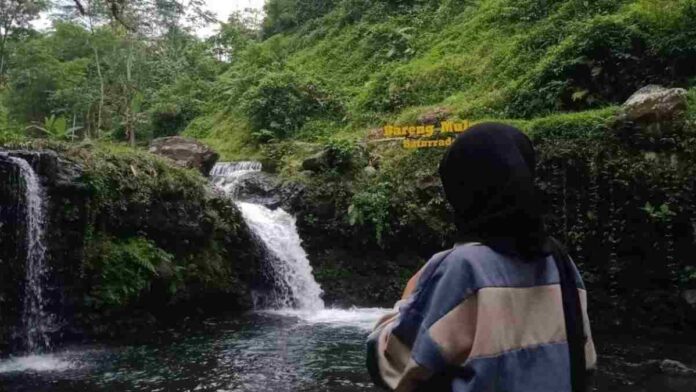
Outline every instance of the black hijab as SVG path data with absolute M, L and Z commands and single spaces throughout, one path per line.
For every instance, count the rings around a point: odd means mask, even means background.
M 529 138 L 516 128 L 498 123 L 483 123 L 472 127 L 459 136 L 446 152 L 441 162 L 439 170 L 446 196 L 455 211 L 455 221 L 462 241 L 477 241 L 485 244 L 499 252 L 521 256 L 523 260 L 533 261 L 538 257 L 552 253 L 559 275 L 571 366 L 571 390 L 579 392 L 586 390 L 585 338 L 582 313 L 573 264 L 563 246 L 546 235 L 542 221 L 540 204 L 537 197 L 534 184 L 535 168 L 535 151 Z
M 446 196 L 455 211 L 455 221 L 461 241 L 475 241 L 483 243 L 502 253 L 515 254 L 530 258 L 549 253 L 545 250 L 546 236 L 541 217 L 541 211 L 534 184 L 535 166 L 535 154 L 533 146 L 528 137 L 516 128 L 499 123 L 482 123 L 472 127 L 457 137 L 445 154 L 440 164 L 439 171 Z

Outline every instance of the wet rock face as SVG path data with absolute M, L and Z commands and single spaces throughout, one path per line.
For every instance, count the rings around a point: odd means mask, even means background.
M 17 283 L 23 281 L 23 268 L 20 261 L 24 252 L 18 244 L 23 243 L 25 230 L 21 230 L 23 213 L 23 202 L 19 191 L 20 183 L 18 168 L 13 165 L 8 158 L 0 155 L 0 206 L 0 289 L 0 333 L 0 353 L 6 350 L 12 336 L 13 327 L 19 323 L 19 317 L 21 310 L 20 292 L 21 286 Z
M 645 123 L 650 122 L 676 120 L 685 112 L 687 107 L 686 90 L 679 88 L 666 88 L 656 85 L 648 85 L 635 92 L 623 105 L 622 110 L 622 114 L 625 120 Z
M 272 209 L 280 207 L 291 210 L 300 196 L 303 190 L 302 186 L 296 183 L 286 184 L 282 183 L 278 178 L 271 174 L 263 172 L 251 172 L 243 175 L 237 181 L 235 198 L 242 201 L 260 204 Z
M 199 142 L 193 139 L 176 136 L 155 139 L 151 142 L 149 152 L 166 157 L 172 160 L 181 167 L 199 170 L 204 176 L 208 176 L 211 170 L 219 158 L 218 154 L 210 148 Z

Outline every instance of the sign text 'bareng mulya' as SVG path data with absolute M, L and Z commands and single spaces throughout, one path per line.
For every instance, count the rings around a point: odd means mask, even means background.
M 441 122 L 439 127 L 432 125 L 386 125 L 383 129 L 384 136 L 390 138 L 403 137 L 402 146 L 408 149 L 438 147 L 447 147 L 453 143 L 454 137 L 450 134 L 465 132 L 472 124 L 467 120 L 457 122 L 453 121 L 445 121 Z

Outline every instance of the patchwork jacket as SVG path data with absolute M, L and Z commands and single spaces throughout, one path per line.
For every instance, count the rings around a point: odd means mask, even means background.
M 569 355 L 563 311 L 559 276 L 552 256 L 533 261 L 524 261 L 498 253 L 486 246 L 478 244 L 458 244 L 452 249 L 434 255 L 423 268 L 415 291 L 407 298 L 397 303 L 392 313 L 382 318 L 368 338 L 368 368 L 374 382 L 384 388 L 401 392 L 420 390 L 435 392 L 446 390 L 458 392 L 500 391 L 511 392 L 558 392 L 571 391 Z M 575 268 L 583 315 L 586 339 L 585 352 L 588 371 L 596 367 L 596 356 L 587 315 L 587 296 L 581 277 Z

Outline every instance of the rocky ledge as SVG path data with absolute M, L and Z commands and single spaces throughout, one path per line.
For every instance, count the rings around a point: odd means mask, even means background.
M 25 159 L 39 176 L 46 207 L 45 241 L 47 273 L 45 279 L 46 310 L 55 320 L 56 330 L 52 332 L 55 341 L 91 336 L 118 335 L 143 331 L 169 319 L 219 310 L 247 309 L 252 306 L 251 290 L 259 281 L 259 251 L 234 203 L 221 193 L 214 190 L 205 178 L 193 171 L 180 168 L 166 160 L 145 152 L 88 145 L 78 147 L 59 145 L 28 150 L 4 151 L 5 159 L 0 154 L 0 200 L 4 203 L 0 229 L 0 300 L 0 352 L 20 345 L 16 332 L 20 325 L 26 252 L 25 239 L 26 211 L 23 191 L 25 184 L 9 155 Z

